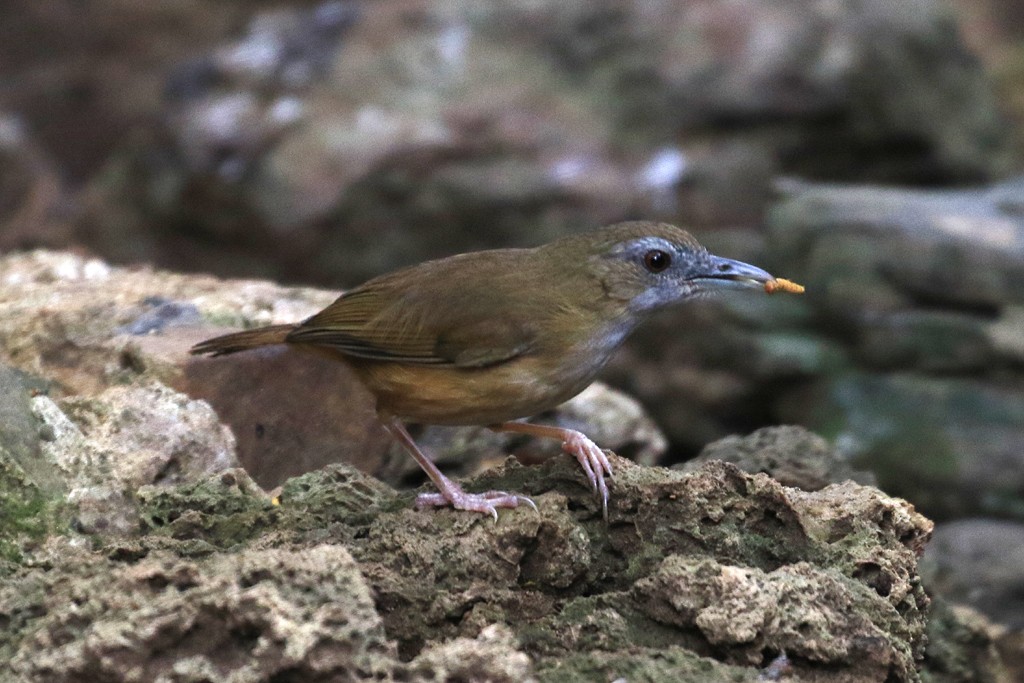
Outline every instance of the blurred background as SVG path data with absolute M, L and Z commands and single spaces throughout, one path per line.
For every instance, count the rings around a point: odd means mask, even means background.
M 714 252 L 755 263 L 808 286 L 804 297 L 732 297 L 667 313 L 642 329 L 606 373 L 607 382 L 639 398 L 669 439 L 664 464 L 685 461 L 714 439 L 772 424 L 800 424 L 822 435 L 856 468 L 870 471 L 884 490 L 907 498 L 938 523 L 931 581 L 1013 627 L 1024 621 L 1024 175 L 1024 0 L 637 0 L 260 1 L 256 0 L 5 0 L 0 7 L 0 248 L 5 252 L 43 247 L 88 253 L 112 262 L 342 289 L 402 265 L 470 249 L 530 245 L 623 219 L 661 219 L 689 227 Z

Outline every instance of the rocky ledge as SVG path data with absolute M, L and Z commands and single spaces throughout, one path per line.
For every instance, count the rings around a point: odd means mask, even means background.
M 916 567 L 933 525 L 906 502 L 848 480 L 805 492 L 739 466 L 829 457 L 820 440 L 794 429 L 717 444 L 713 459 L 686 473 L 616 458 L 609 519 L 606 523 L 577 465 L 559 456 L 528 467 L 511 458 L 466 482 L 469 489 L 503 488 L 529 494 L 540 508 L 504 511 L 499 519 L 447 510 L 413 511 L 413 493 L 392 488 L 406 475 L 395 469 L 385 482 L 343 463 L 288 478 L 270 494 L 238 462 L 272 456 L 252 449 L 243 459 L 234 436 L 196 389 L 210 365 L 187 364 L 184 350 L 216 321 L 236 324 L 294 319 L 330 300 L 330 293 L 114 268 L 71 255 L 39 252 L 0 260 L 0 345 L 5 363 L 0 437 L 0 656 L 15 681 L 507 681 L 624 680 L 999 681 L 1006 672 L 982 619 L 943 607 L 930 622 L 928 597 Z M 374 470 L 388 459 L 364 427 L 364 438 L 349 448 Z M 365 406 L 338 413 L 332 439 L 358 433 Z M 634 435 L 622 435 L 621 447 L 638 452 L 637 437 L 652 438 L 649 424 L 633 417 Z M 263 410 L 234 385 L 237 412 Z M 309 404 L 310 395 L 275 393 L 276 402 Z M 549 419 L 608 422 L 573 411 Z M 481 463 L 497 457 L 504 445 L 482 447 Z M 844 478 L 843 468 L 809 467 Z M 270 372 L 263 389 L 280 387 Z M 278 443 L 275 458 L 290 451 Z

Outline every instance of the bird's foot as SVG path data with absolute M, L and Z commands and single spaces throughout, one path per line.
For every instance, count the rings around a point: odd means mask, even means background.
M 493 431 L 520 433 L 546 438 L 559 439 L 562 443 L 562 449 L 577 458 L 595 493 L 601 499 L 603 517 L 607 522 L 609 493 L 607 480 L 613 480 L 612 466 L 605 452 L 583 433 L 576 430 L 544 425 L 513 421 L 490 426 Z
M 501 491 L 490 491 L 482 493 L 467 493 L 457 484 L 443 474 L 436 466 L 418 447 L 399 419 L 384 416 L 381 423 L 412 456 L 438 488 L 438 493 L 422 493 L 416 498 L 415 508 L 420 509 L 428 507 L 452 507 L 456 509 L 491 514 L 496 522 L 498 518 L 497 508 L 515 508 L 524 503 L 537 512 L 537 505 L 528 497 Z
M 496 522 L 498 519 L 497 508 L 515 508 L 522 504 L 527 505 L 537 512 L 537 505 L 528 497 L 503 491 L 489 491 L 481 493 L 468 493 L 464 491 L 456 484 L 448 480 L 449 488 L 438 493 L 425 493 L 418 495 L 415 504 L 416 509 L 422 509 L 428 507 L 452 507 L 459 510 L 478 512 L 492 515 Z
M 564 430 L 563 450 L 576 458 L 583 469 L 595 493 L 601 498 L 603 518 L 607 521 L 609 492 L 606 479 L 613 480 L 613 473 L 611 464 L 606 454 L 588 437 L 579 431 L 571 430 Z

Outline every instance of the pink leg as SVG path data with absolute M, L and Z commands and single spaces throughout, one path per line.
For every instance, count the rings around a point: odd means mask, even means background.
M 611 479 L 613 474 L 611 464 L 604 452 L 594 442 L 581 432 L 569 429 L 519 422 L 507 422 L 489 427 L 495 432 L 517 432 L 545 438 L 560 440 L 564 451 L 572 455 L 578 460 L 592 487 L 601 500 L 604 520 L 608 520 L 608 501 L 609 493 L 605 477 Z
M 491 514 L 497 522 L 498 517 L 497 508 L 515 508 L 522 502 L 537 510 L 536 506 L 530 498 L 501 491 L 489 491 L 477 494 L 464 492 L 459 485 L 447 478 L 418 447 L 399 419 L 382 417 L 381 422 L 385 428 L 412 456 L 439 490 L 439 493 L 425 493 L 418 496 L 415 504 L 417 509 L 433 506 L 438 507 L 450 506 L 457 509 Z

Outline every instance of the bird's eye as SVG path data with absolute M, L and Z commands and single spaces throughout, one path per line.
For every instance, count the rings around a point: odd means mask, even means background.
M 664 271 L 671 263 L 671 257 L 667 252 L 660 250 L 651 250 L 646 253 L 643 258 L 644 265 L 651 273 L 658 273 Z

